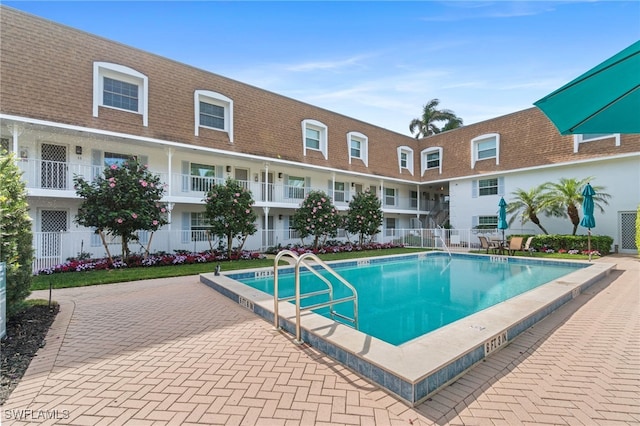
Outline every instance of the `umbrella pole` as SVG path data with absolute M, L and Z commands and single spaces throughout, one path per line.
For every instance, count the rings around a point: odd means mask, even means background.
M 592 258 L 591 249 L 591 242 L 590 244 L 591 235 L 590 228 L 588 228 L 588 245 L 589 257 L 589 261 L 590 263 Z

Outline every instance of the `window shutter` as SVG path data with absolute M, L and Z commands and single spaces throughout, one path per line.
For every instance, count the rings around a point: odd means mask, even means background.
M 498 180 L 498 195 L 503 196 L 504 196 L 504 177 L 499 177 Z
M 225 181 L 224 176 L 224 166 L 218 166 L 220 165 L 216 166 L 215 165 L 216 184 L 222 185 Z
M 477 180 L 473 180 L 472 183 L 472 198 L 477 198 L 478 196 L 478 182 Z
M 335 189 L 333 186 L 333 182 L 332 180 L 328 180 L 328 192 L 327 192 L 330 198 L 335 202 L 335 197 L 334 195 Z
M 286 199 L 290 198 L 289 195 L 289 183 L 288 176 L 289 175 L 285 174 L 283 176 L 283 183 L 284 181 L 283 190 L 283 197 Z
M 182 215 L 182 235 L 181 242 L 184 243 L 189 243 L 190 241 L 191 218 L 191 213 L 189 212 L 183 212 Z
M 188 161 L 182 161 L 182 192 L 188 192 L 189 190 L 189 184 L 190 166 Z
M 104 166 L 102 163 L 102 151 L 93 149 L 92 152 L 92 166 L 93 171 L 92 175 L 92 179 L 94 179 L 99 176 L 104 168 Z

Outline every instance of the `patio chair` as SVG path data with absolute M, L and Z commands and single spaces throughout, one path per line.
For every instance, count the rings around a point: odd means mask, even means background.
M 522 251 L 523 237 L 512 237 L 507 248 L 509 255 L 513 255 L 518 251 Z
M 529 236 L 523 248 L 524 253 L 525 252 L 528 252 L 530 255 L 534 250 L 534 249 L 531 244 L 534 238 L 534 236 Z
M 486 237 L 482 236 L 478 236 L 479 239 L 481 244 L 481 249 L 485 249 L 487 254 L 488 254 L 491 249 L 496 254 L 500 247 L 498 242 L 489 241 Z

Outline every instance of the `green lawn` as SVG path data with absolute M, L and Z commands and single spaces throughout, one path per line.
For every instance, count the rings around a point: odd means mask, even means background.
M 34 277 L 31 290 L 40 290 L 52 288 L 62 288 L 86 286 L 159 278 L 193 275 L 215 271 L 216 263 L 146 267 L 126 269 L 58 273 L 50 275 L 39 275 Z M 425 249 L 397 248 L 390 249 L 318 255 L 322 260 L 328 261 L 397 254 L 410 253 L 425 251 Z M 220 263 L 222 271 L 273 266 L 274 261 L 270 259 L 259 259 L 257 260 L 240 260 Z

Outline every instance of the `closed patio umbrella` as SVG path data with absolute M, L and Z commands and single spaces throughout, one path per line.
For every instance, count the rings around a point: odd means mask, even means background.
M 561 134 L 640 133 L 640 120 L 637 115 L 640 110 L 640 40 L 558 89 L 534 103 L 553 123 Z
M 502 230 L 502 247 L 505 247 L 505 229 L 508 229 L 508 224 L 506 218 L 506 210 L 507 204 L 502 196 L 499 204 L 499 208 L 498 221 L 497 228 Z
M 580 225 L 588 229 L 588 243 L 589 261 L 591 261 L 591 228 L 595 228 L 594 208 L 594 204 L 593 197 L 596 194 L 589 182 L 585 187 L 582 192 L 583 200 L 582 202 L 583 216 L 580 222 Z

